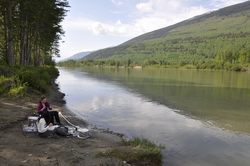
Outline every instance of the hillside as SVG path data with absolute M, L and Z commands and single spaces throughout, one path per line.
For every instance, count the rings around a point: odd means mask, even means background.
M 146 60 L 146 59 L 163 60 L 171 62 L 178 62 L 180 59 L 185 62 L 190 62 L 194 59 L 196 61 L 203 59 L 207 60 L 214 59 L 219 52 L 229 49 L 233 49 L 239 51 L 244 51 L 250 49 L 250 45 L 249 41 L 250 35 L 250 1 L 247 2 L 231 6 L 209 13 L 189 19 L 168 27 L 161 29 L 139 36 L 124 43 L 116 47 L 100 50 L 90 54 L 82 59 L 96 59 L 107 60 L 111 59 L 115 60 L 124 61 L 128 59 L 139 62 Z
M 88 51 L 86 52 L 82 52 L 75 54 L 72 56 L 59 61 L 59 62 L 63 62 L 71 59 L 74 60 L 76 60 L 84 57 L 88 55 L 93 52 L 95 51 Z

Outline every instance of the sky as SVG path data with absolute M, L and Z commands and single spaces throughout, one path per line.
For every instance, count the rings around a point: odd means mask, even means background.
M 228 6 L 247 1 L 248 0 L 68 0 L 70 6 L 69 11 L 62 24 L 65 34 L 62 38 L 60 45 L 60 54 L 61 58 L 57 58 L 56 61 L 64 59 L 80 52 L 91 51 L 119 45 L 135 37 L 151 31 L 166 27 L 201 14 Z

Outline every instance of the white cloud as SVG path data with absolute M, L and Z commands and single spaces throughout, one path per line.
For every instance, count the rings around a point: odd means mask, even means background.
M 136 8 L 143 12 L 152 12 L 153 10 L 153 5 L 152 1 L 147 2 L 149 3 L 140 3 L 136 5 Z
M 150 0 L 146 3 L 144 3 L 144 7 L 143 9 L 143 5 L 139 4 L 136 5 L 136 8 L 140 11 L 148 12 L 151 11 L 150 13 L 144 14 L 140 17 L 135 20 L 136 23 L 142 26 L 145 31 L 147 32 L 166 27 L 187 19 L 194 17 L 194 16 L 202 14 L 210 10 L 200 6 L 189 6 L 185 0 L 166 1 L 164 0 Z M 154 7 L 154 10 L 152 11 L 146 8 L 145 6 L 150 6 L 151 8 Z
M 114 4 L 118 5 L 118 6 L 123 4 L 121 1 L 111 0 Z
M 212 10 L 204 7 L 201 3 L 196 2 L 200 0 L 189 0 L 191 1 L 183 0 L 168 0 L 170 1 L 162 0 L 149 0 L 145 3 L 139 3 L 135 5 L 136 12 L 132 13 L 133 17 L 130 18 L 131 22 L 124 24 L 120 19 L 115 22 L 107 22 L 108 20 L 103 21 L 97 20 L 93 20 L 88 18 L 84 14 L 77 18 L 68 19 L 63 22 L 64 29 L 74 29 L 86 31 L 92 31 L 93 34 L 99 36 L 113 36 L 134 37 L 142 34 L 148 32 L 169 26 L 179 22 L 207 12 Z M 243 2 L 242 0 L 211 0 L 206 3 L 208 7 L 208 3 L 213 9 L 216 8 L 223 7 L 238 3 Z M 109 0 L 118 5 L 123 3 L 119 0 Z M 112 12 L 115 13 L 120 13 L 118 12 Z M 121 19 L 123 16 L 121 14 Z M 200 5 L 193 5 L 198 4 Z
M 132 37 L 136 35 L 144 33 L 144 31 L 142 27 L 138 24 L 130 24 L 132 25 L 126 24 L 122 24 L 122 23 L 119 19 L 116 23 L 112 24 L 107 24 L 99 22 L 94 23 L 92 29 L 94 35 L 107 36 L 121 36 Z

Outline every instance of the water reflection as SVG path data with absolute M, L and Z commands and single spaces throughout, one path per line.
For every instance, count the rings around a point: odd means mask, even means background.
M 249 73 L 220 72 L 181 70 L 157 70 L 149 69 L 145 70 L 127 69 L 84 68 L 80 69 L 70 69 L 60 68 L 61 75 L 58 80 L 62 91 L 66 94 L 67 103 L 70 108 L 82 115 L 87 116 L 87 119 L 94 123 L 113 129 L 111 130 L 122 132 L 129 136 L 142 136 L 166 144 L 164 164 L 170 165 L 248 165 L 250 154 L 249 133 L 250 133 L 248 109 L 250 105 L 249 98 Z

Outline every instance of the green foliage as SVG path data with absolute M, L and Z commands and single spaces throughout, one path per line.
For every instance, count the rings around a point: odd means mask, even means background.
M 14 84 L 14 77 L 7 77 L 3 75 L 1 75 L 0 78 L 0 94 L 4 93 L 10 90 L 12 84 Z
M 53 66 L 41 66 L 37 67 L 31 66 L 27 67 L 17 66 L 15 68 L 11 67 L 8 65 L 4 66 L 3 65 L 4 70 L 13 73 L 13 69 L 15 71 L 15 75 L 11 76 L 5 76 L 3 73 L 0 77 L 0 94 L 7 92 L 10 97 L 14 97 L 19 96 L 23 97 L 27 91 L 27 88 L 30 87 L 34 89 L 36 89 L 43 92 L 48 92 L 50 83 L 51 83 L 52 79 L 53 76 L 58 75 L 59 72 L 58 69 Z
M 42 65 L 56 65 L 52 58 L 54 56 L 59 56 L 59 41 L 64 33 L 61 25 L 60 25 L 66 15 L 67 11 L 66 8 L 69 7 L 67 0 L 8 0 L 0 0 L 0 60 L 5 62 L 6 64 L 10 64 L 14 67 L 15 65 L 26 66 L 33 65 L 37 66 Z M 12 52 L 16 54 L 10 53 Z
M 52 80 L 53 79 L 51 79 L 53 75 L 58 74 L 58 70 L 55 67 L 51 66 L 47 66 L 43 67 L 30 67 L 25 70 L 23 70 L 18 73 L 18 77 L 23 83 L 28 82 L 31 87 L 35 89 L 39 90 L 43 92 L 47 92 L 49 89 L 48 85 L 49 85 Z
M 99 158 L 100 157 L 115 157 L 127 161 L 136 165 L 137 162 L 140 161 L 148 162 L 148 165 L 153 165 L 151 166 L 157 165 L 161 165 L 162 163 L 163 156 L 161 153 L 161 149 L 165 147 L 161 146 L 158 146 L 154 143 L 144 138 L 134 137 L 133 139 L 128 141 L 123 139 L 123 145 L 127 148 L 119 149 L 111 149 L 104 152 L 100 152 L 95 155 L 95 157 Z
M 116 61 L 116 67 L 119 67 L 120 66 L 120 62 L 118 61 Z
M 130 59 L 128 59 L 127 62 L 127 67 L 130 67 L 131 61 L 130 63 Z
M 28 84 L 27 82 L 22 84 L 20 80 L 17 79 L 17 81 L 16 79 L 17 83 L 12 85 L 12 86 L 8 93 L 8 96 L 11 98 L 23 97 L 27 94 L 28 88 Z

